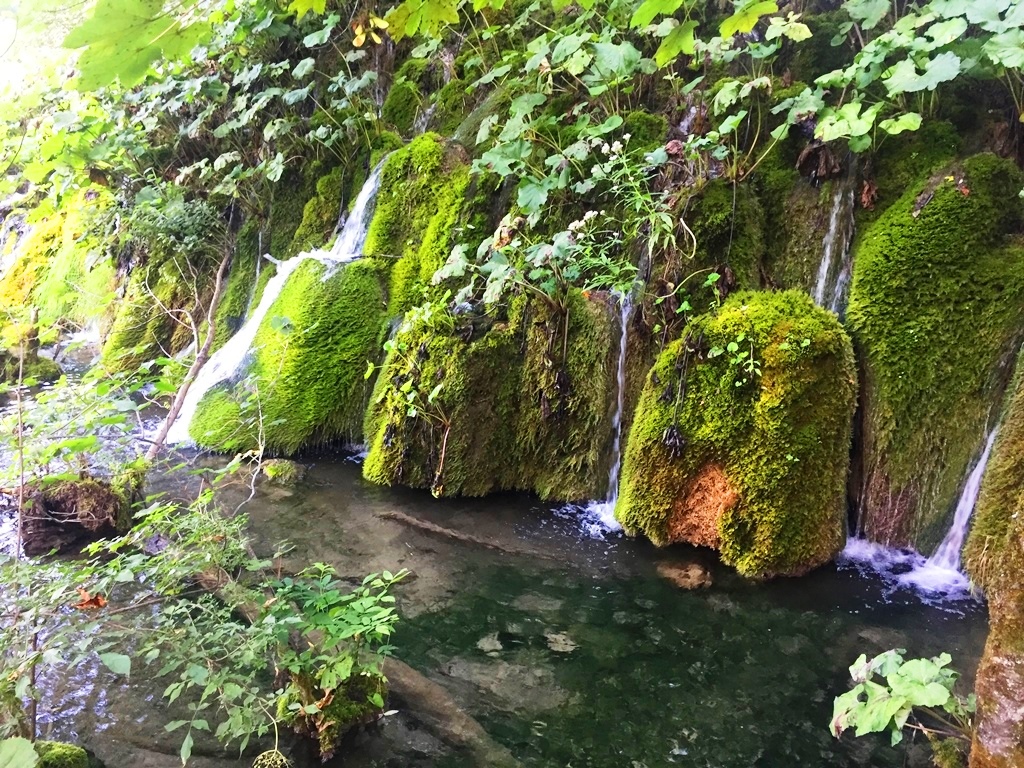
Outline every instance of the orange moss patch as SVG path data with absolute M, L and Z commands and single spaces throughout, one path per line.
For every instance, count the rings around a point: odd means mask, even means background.
M 738 500 L 738 495 L 730 486 L 722 468 L 716 464 L 708 464 L 689 482 L 675 503 L 667 523 L 668 542 L 684 542 L 716 549 L 720 546 L 719 519 L 726 510 L 732 508 Z

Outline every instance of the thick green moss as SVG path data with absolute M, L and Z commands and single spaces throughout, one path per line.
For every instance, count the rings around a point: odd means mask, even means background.
M 112 203 L 112 197 L 106 190 L 90 188 L 72 196 L 61 209 L 36 225 L 22 243 L 17 259 L 0 281 L 0 311 L 13 317 L 24 318 L 30 306 L 38 308 L 40 324 L 45 328 L 61 323 L 82 326 L 104 317 L 109 311 L 115 276 L 114 263 L 105 252 L 96 231 L 99 225 L 97 220 Z
M 390 89 L 381 109 L 381 118 L 399 133 L 407 136 L 411 131 L 420 106 L 420 97 L 419 92 L 415 84 L 405 81 L 395 82 Z
M 219 349 L 243 324 L 255 291 L 257 260 L 263 257 L 258 252 L 258 239 L 256 222 L 250 221 L 245 224 L 238 235 L 235 253 L 220 301 L 215 312 L 215 332 L 213 350 Z
M 89 756 L 83 748 L 71 744 L 49 741 L 37 741 L 34 746 L 39 759 L 38 768 L 90 768 L 91 764 Z
M 630 135 L 629 147 L 630 151 L 639 151 L 648 152 L 662 145 L 666 142 L 668 134 L 668 120 L 662 115 L 657 115 L 642 111 L 633 111 L 624 116 L 623 124 L 619 133 Z
M 862 527 L 869 538 L 890 543 L 913 543 L 925 552 L 943 538 L 968 464 L 980 449 L 991 403 L 998 399 L 1006 376 L 1000 374 L 1000 361 L 1021 331 L 1024 298 L 1024 246 L 1004 240 L 1007 232 L 1015 231 L 1021 222 L 1017 195 L 1024 180 L 1014 165 L 990 155 L 979 155 L 939 173 L 927 183 L 912 187 L 863 232 L 855 254 L 848 323 L 864 356 L 864 478 L 860 502 Z
M 757 288 L 760 284 L 760 268 L 764 253 L 764 212 L 753 189 L 747 185 L 734 185 L 721 179 L 707 184 L 687 215 L 687 220 L 696 238 L 697 244 L 696 264 L 701 267 L 731 268 L 737 287 L 747 289 Z
M 345 180 L 343 167 L 337 167 L 316 182 L 316 194 L 305 203 L 301 221 L 286 252 L 287 258 L 301 253 L 323 248 L 327 246 L 337 226 Z
M 964 563 L 973 581 L 987 591 L 1010 588 L 1016 584 L 1024 584 L 1024 570 L 1014 573 L 998 566 L 1014 543 L 1010 532 L 1016 519 L 1024 519 L 1024 353 L 1018 359 L 1015 378 L 1007 400 L 973 515 L 971 531 L 963 554 Z
M 367 234 L 364 252 L 391 265 L 389 313 L 398 317 L 422 299 L 422 288 L 428 285 L 435 271 L 442 266 L 450 254 L 456 229 L 461 220 L 470 170 L 454 152 L 448 151 L 441 139 L 436 134 L 424 134 L 402 149 L 391 154 L 383 168 L 375 212 Z
M 856 373 L 851 344 L 835 316 L 818 307 L 804 293 L 790 291 L 779 293 L 743 293 L 732 296 L 717 313 L 700 316 L 689 326 L 687 336 L 664 350 L 648 377 L 628 439 L 616 515 L 630 534 L 644 533 L 660 546 L 679 539 L 716 546 L 725 561 L 752 578 L 802 573 L 831 559 L 843 545 L 846 480 L 856 388 Z M 761 375 L 749 373 L 745 367 L 752 358 Z
M 20 376 L 22 380 L 30 379 L 39 382 L 50 382 L 58 380 L 62 374 L 60 367 L 51 359 L 37 355 L 27 356 L 24 364 L 20 364 L 18 355 L 10 355 L 0 350 L 0 383 L 13 383 L 18 381 Z
M 430 488 L 437 496 L 479 496 L 498 490 L 528 490 L 550 499 L 582 499 L 598 497 L 605 492 L 611 409 L 615 396 L 613 375 L 615 335 L 608 307 L 587 300 L 577 291 L 570 298 L 568 339 L 563 338 L 564 323 L 545 307 L 519 299 L 507 323 L 497 323 L 480 335 L 473 334 L 465 319 L 425 319 L 413 312 L 401 329 L 379 377 L 365 428 L 369 450 L 363 475 L 372 482 Z M 564 366 L 560 359 L 564 343 L 569 352 Z
M 272 452 L 291 454 L 304 445 L 340 438 L 349 442 L 359 442 L 368 386 L 364 380 L 367 360 L 375 358 L 385 315 L 380 266 L 368 260 L 354 261 L 328 277 L 321 262 L 311 259 L 294 271 L 255 337 L 253 361 L 241 381 L 225 383 L 206 393 L 190 425 L 190 434 L 201 445 L 220 451 L 238 452 L 259 446 L 261 430 L 265 447 Z

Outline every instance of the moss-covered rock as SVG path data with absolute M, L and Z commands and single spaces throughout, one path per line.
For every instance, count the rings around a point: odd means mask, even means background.
M 861 528 L 870 539 L 893 544 L 913 544 L 925 552 L 943 538 L 967 467 L 983 439 L 991 403 L 997 401 L 1008 376 L 1003 359 L 1022 330 L 1024 299 L 1024 245 L 1005 239 L 1021 225 L 1018 193 L 1024 181 L 1014 165 L 990 155 L 978 155 L 912 186 L 863 232 L 856 247 L 848 322 L 864 358 L 862 481 L 860 489 Z
M 630 534 L 643 533 L 660 545 L 681 541 L 718 548 L 724 561 L 751 577 L 799 574 L 830 560 L 842 546 L 845 534 L 845 490 L 857 379 L 851 344 L 835 316 L 818 307 L 804 293 L 789 291 L 778 293 L 737 293 L 717 313 L 700 316 L 689 327 L 685 337 L 666 348 L 650 372 L 627 443 L 616 516 Z
M 0 351 L 0 383 L 13 383 L 19 380 L 33 380 L 37 382 L 53 382 L 60 378 L 62 374 L 60 367 L 50 358 L 37 355 L 26 356 L 23 364 L 18 355 Z
M 336 167 L 316 182 L 316 194 L 305 203 L 301 221 L 286 252 L 286 257 L 292 257 L 299 253 L 323 248 L 327 246 L 337 226 L 340 212 L 345 178 L 344 168 Z
M 648 152 L 662 145 L 666 142 L 668 134 L 668 122 L 664 115 L 656 114 L 638 110 L 624 115 L 623 124 L 619 133 L 623 135 L 630 134 L 629 147 L 631 151 Z
M 87 752 L 82 748 L 75 745 L 50 741 L 38 741 L 34 744 L 36 753 L 39 757 L 37 768 L 92 768 L 93 764 Z
M 381 118 L 399 133 L 405 135 L 410 133 L 420 107 L 420 95 L 418 89 L 414 83 L 406 81 L 399 81 L 392 85 L 384 102 L 381 109 Z
M 384 165 L 374 214 L 363 251 L 391 268 L 389 314 L 398 317 L 422 299 L 422 288 L 428 285 L 433 275 L 447 260 L 454 242 L 454 236 L 461 220 L 469 177 L 469 169 L 460 155 L 446 146 L 439 136 L 425 133 L 405 147 L 391 154 Z
M 438 496 L 480 496 L 498 490 L 527 490 L 549 499 L 585 499 L 604 495 L 611 433 L 611 409 L 615 399 L 613 370 L 616 339 L 609 307 L 572 292 L 569 302 L 568 327 L 550 308 L 518 298 L 507 322 L 498 322 L 484 332 L 476 332 L 467 317 L 426 317 L 420 312 L 411 313 L 397 335 L 379 377 L 365 428 L 369 453 L 364 464 L 364 477 L 376 483 L 429 488 Z
M 727 268 L 732 272 L 733 286 L 744 289 L 754 289 L 760 286 L 760 269 L 765 250 L 764 211 L 754 190 L 749 185 L 734 185 L 724 180 L 709 182 L 694 203 L 687 219 L 697 241 L 696 264 L 702 267 L 714 267 L 721 271 Z
M 353 262 L 328 275 L 323 263 L 311 258 L 300 265 L 290 277 L 255 336 L 250 362 L 240 378 L 214 387 L 203 398 L 190 425 L 190 434 L 198 444 L 220 451 L 235 452 L 256 448 L 261 442 L 269 451 L 290 454 L 304 445 L 336 439 L 359 443 L 368 385 L 363 379 L 367 360 L 375 360 L 385 317 L 381 266 L 367 259 Z
M 970 764 L 974 768 L 1014 768 L 1024 764 L 1024 723 L 1019 714 L 1024 695 L 1024 358 L 1023 354 L 1018 360 L 1016 376 L 1009 392 L 974 512 L 972 526 L 963 559 L 973 582 L 985 590 L 989 608 L 990 632 L 977 675 L 978 711 Z

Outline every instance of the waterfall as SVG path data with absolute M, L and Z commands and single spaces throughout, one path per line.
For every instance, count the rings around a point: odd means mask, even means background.
M 383 159 L 373 171 L 363 186 L 356 200 L 352 212 L 330 251 L 322 250 L 300 254 L 280 263 L 267 256 L 277 267 L 276 273 L 268 281 L 258 304 L 241 327 L 220 349 L 215 352 L 201 369 L 190 387 L 181 409 L 167 436 L 168 443 L 181 443 L 190 441 L 188 430 L 200 402 L 207 392 L 215 386 L 234 377 L 243 366 L 259 329 L 289 278 L 302 263 L 310 259 L 317 260 L 328 267 L 327 277 L 340 265 L 359 258 L 373 212 L 373 204 L 380 182 L 381 171 L 384 164 Z
M 621 530 L 621 526 L 613 515 L 618 497 L 621 463 L 621 454 L 622 422 L 624 410 L 626 390 L 626 370 L 629 320 L 633 309 L 633 301 L 630 294 L 618 294 L 620 317 L 620 337 L 616 375 L 617 388 L 616 405 L 612 421 L 613 434 L 612 451 L 612 460 L 609 472 L 607 493 L 604 500 L 590 502 L 584 510 L 584 527 L 592 534 L 601 534 L 605 532 Z
M 836 181 L 834 185 L 828 227 L 822 242 L 822 257 L 812 295 L 817 304 L 841 315 L 844 311 L 852 269 L 851 249 L 854 233 L 854 190 L 856 174 L 852 168 L 845 177 Z
M 981 455 L 970 469 L 956 507 L 952 526 L 935 552 L 927 559 L 912 550 L 895 550 L 861 539 L 850 539 L 843 554 L 843 560 L 865 565 L 879 574 L 895 588 L 908 587 L 917 589 L 926 600 L 935 595 L 945 599 L 960 599 L 970 595 L 970 582 L 960 570 L 962 549 L 996 435 L 996 428 L 987 435 Z
M 952 526 L 939 546 L 928 560 L 928 564 L 936 568 L 959 571 L 961 562 L 961 553 L 969 522 L 980 491 L 980 487 L 997 432 L 994 428 L 988 436 L 981 456 L 970 473 L 957 505 Z

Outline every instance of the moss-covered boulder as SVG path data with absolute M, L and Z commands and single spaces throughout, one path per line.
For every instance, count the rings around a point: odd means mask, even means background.
M 36 753 L 40 759 L 36 768 L 95 768 L 99 763 L 90 757 L 86 750 L 78 746 L 65 743 L 49 741 L 37 741 L 34 745 Z
M 973 581 L 985 590 L 989 606 L 990 632 L 977 677 L 978 713 L 970 764 L 974 768 L 1013 768 L 1024 764 L 1024 722 L 1019 713 L 1024 697 L 1024 359 L 1023 355 L 1018 362 L 1016 378 L 1006 405 L 981 488 L 967 545 L 964 551 L 964 562 Z
M 312 257 L 301 264 L 289 278 L 257 332 L 248 361 L 237 378 L 215 386 L 202 398 L 188 429 L 196 443 L 218 451 L 235 452 L 253 449 L 261 444 L 272 452 L 291 454 L 304 445 L 337 439 L 359 443 L 369 385 L 363 380 L 367 361 L 377 358 L 385 316 L 382 266 L 370 260 L 358 260 L 339 268 L 326 266 Z
M 862 531 L 871 539 L 890 544 L 913 544 L 924 552 L 937 545 L 947 530 L 965 472 L 984 438 L 991 403 L 998 401 L 1008 375 L 1006 359 L 1024 324 L 1024 245 L 1006 237 L 1021 228 L 1019 194 L 1024 179 L 1013 164 L 990 155 L 979 155 L 954 165 L 912 187 L 863 231 L 854 254 L 854 273 L 847 319 L 864 361 L 862 469 L 858 489 Z
M 583 499 L 599 497 L 605 492 L 615 390 L 614 371 L 617 337 L 612 312 L 603 302 L 589 301 L 577 290 L 570 294 L 567 320 L 542 303 L 517 299 L 507 320 L 490 324 L 487 318 L 410 313 L 395 339 L 381 371 L 365 425 L 369 453 L 364 464 L 364 477 L 374 482 L 432 489 L 437 496 L 480 496 L 498 490 L 534 491 L 544 499 Z
M 747 292 L 734 295 L 716 312 L 696 318 L 683 338 L 666 348 L 651 371 L 634 418 L 625 453 L 616 517 L 630 534 L 643 533 L 658 545 L 683 542 L 718 548 L 724 561 L 751 578 L 801 574 L 832 559 L 845 539 L 845 491 L 857 380 L 851 342 L 833 314 L 815 306 L 809 297 L 795 290 L 777 293 Z
M 435 134 L 424 134 L 389 156 L 382 170 L 375 212 L 368 231 L 364 251 L 369 256 L 374 256 L 391 270 L 389 312 L 394 317 L 400 316 L 422 300 L 422 288 L 428 285 L 433 275 L 446 261 L 454 244 L 454 237 L 461 222 L 469 176 L 466 157 Z

